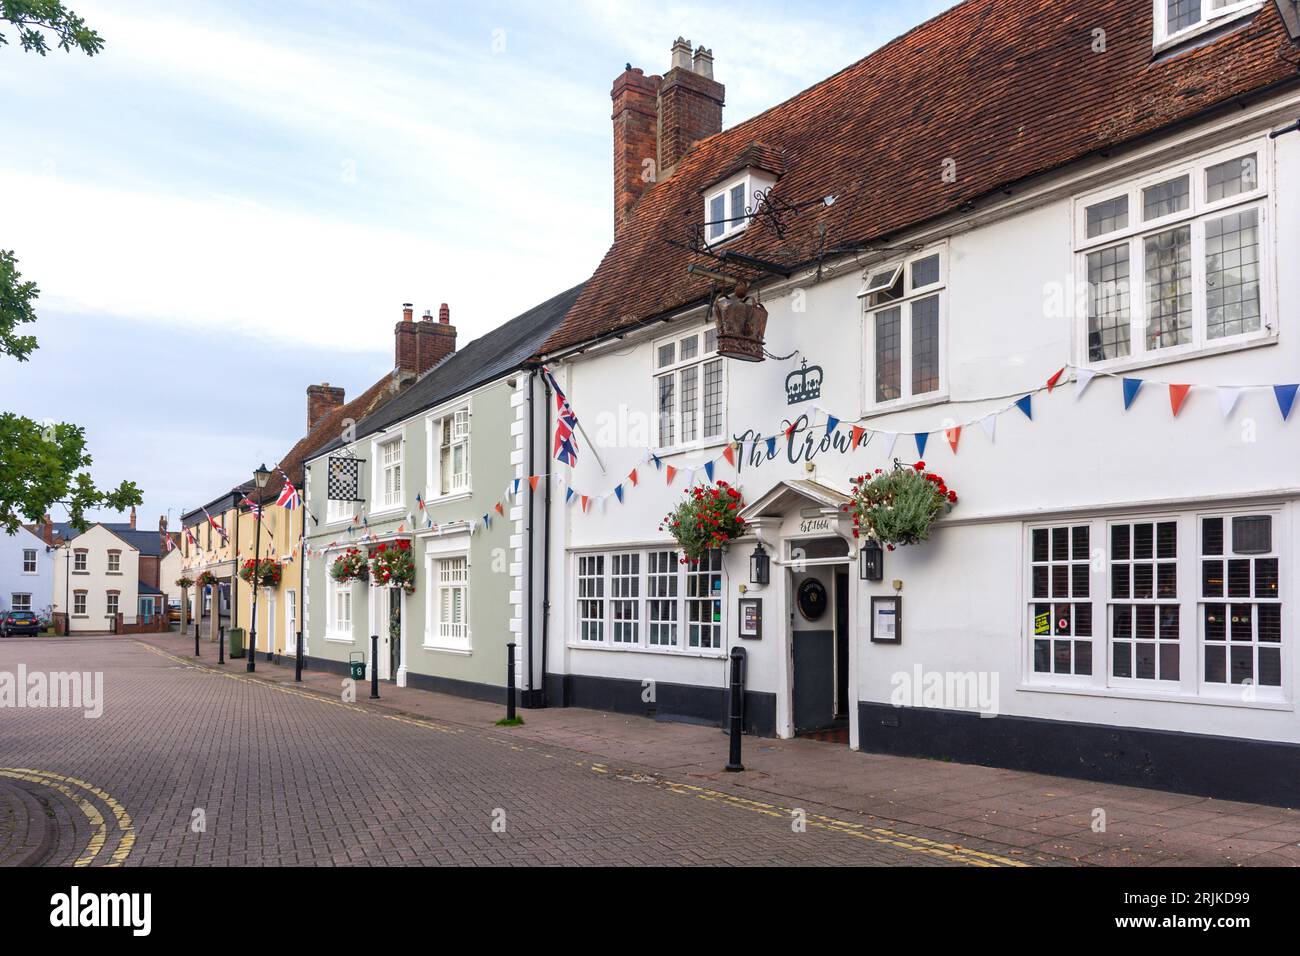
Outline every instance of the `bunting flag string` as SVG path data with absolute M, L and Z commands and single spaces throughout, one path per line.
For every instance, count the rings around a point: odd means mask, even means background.
M 738 470 L 751 456 L 776 458 L 778 440 L 791 441 L 802 420 L 809 431 L 820 428 L 828 439 L 846 424 L 850 427 L 848 451 L 855 452 L 876 435 L 884 445 L 885 459 L 892 459 L 900 434 L 912 438 L 919 458 L 924 458 L 930 435 L 941 431 L 954 456 L 958 453 L 963 430 L 978 423 L 991 444 L 995 441 L 999 417 L 1015 408 L 1030 422 L 1035 421 L 1033 403 L 1034 394 L 1053 391 L 1067 383 L 1073 372 L 1075 401 L 1079 400 L 1097 377 L 1120 378 L 1124 410 L 1130 410 L 1144 386 L 1152 385 L 1166 388 L 1173 418 L 1178 418 L 1195 390 L 1215 389 L 1222 418 L 1230 419 L 1244 391 L 1270 390 L 1284 422 L 1288 420 L 1300 389 L 1300 384 L 1244 385 L 1202 385 L 1174 382 L 1163 382 L 1066 365 L 1050 376 L 1041 386 L 1015 396 L 1002 407 L 983 411 L 979 416 L 963 422 L 945 422 L 937 428 L 904 431 L 876 428 L 841 418 L 817 406 L 808 418 L 785 419 L 775 434 L 725 443 L 714 457 L 688 465 L 673 465 L 650 449 L 627 475 L 602 495 L 578 490 L 561 475 L 550 471 L 511 479 L 494 507 L 479 520 L 467 522 L 471 534 L 492 528 L 493 513 L 506 518 L 504 502 L 518 495 L 525 481 L 534 493 L 544 479 L 564 486 L 564 505 L 577 503 L 580 512 L 588 515 L 596 504 L 604 515 L 610 498 L 624 505 L 629 491 L 642 485 L 640 468 L 650 464 L 664 475 L 665 486 L 672 487 L 680 473 L 685 477 L 684 487 L 694 487 L 700 470 L 711 484 L 715 479 L 719 462 Z M 417 511 L 425 513 L 425 528 L 437 529 L 422 495 L 416 494 Z M 369 531 L 368 516 L 361 510 L 345 530 L 350 538 L 357 524 Z M 407 514 L 407 522 L 398 527 L 399 534 L 418 523 Z M 209 524 L 225 537 L 224 530 L 208 515 Z M 186 528 L 187 540 L 197 547 L 193 534 Z M 377 535 L 366 532 L 361 540 L 379 539 Z M 986 403 L 997 399 L 980 399 L 968 403 Z M 303 553 L 314 553 L 309 547 Z

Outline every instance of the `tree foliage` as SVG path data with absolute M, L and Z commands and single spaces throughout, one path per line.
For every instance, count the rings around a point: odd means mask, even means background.
M 19 326 L 36 321 L 36 315 L 31 302 L 40 294 L 34 282 L 22 282 L 13 252 L 0 249 L 0 353 L 24 361 L 37 347 L 36 337 L 18 334 Z
M 50 48 L 49 43 L 52 38 L 63 51 L 71 52 L 76 48 L 90 57 L 102 50 L 105 41 L 93 30 L 86 26 L 84 20 L 57 0 L 0 0 L 0 27 L 6 22 L 16 28 L 18 41 L 24 52 L 35 52 L 44 57 Z M 10 42 L 4 32 L 0 31 L 0 48 Z

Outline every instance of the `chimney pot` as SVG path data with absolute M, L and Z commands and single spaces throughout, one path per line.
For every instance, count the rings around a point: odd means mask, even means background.
M 694 72 L 709 79 L 713 79 L 713 60 L 712 51 L 707 49 L 702 45 L 696 49 L 694 56 L 693 63 Z
M 448 303 L 441 303 L 439 311 L 439 323 L 445 325 L 449 324 L 450 320 L 450 313 Z
M 129 523 L 132 530 L 136 529 L 137 517 L 136 507 L 132 505 L 129 518 Z
M 679 36 L 672 46 L 670 68 L 683 68 L 689 70 L 693 69 L 691 46 L 690 41 Z
M 432 315 L 431 310 L 427 309 L 423 312 L 422 321 L 432 321 Z
M 660 179 L 671 175 L 683 155 L 697 142 L 721 131 L 725 88 L 712 77 L 712 51 L 700 45 L 693 59 L 689 42 L 680 38 L 673 46 L 672 67 L 664 77 L 658 93 L 658 165 Z
M 403 303 L 403 321 L 408 322 L 413 321 L 413 307 L 412 303 Z

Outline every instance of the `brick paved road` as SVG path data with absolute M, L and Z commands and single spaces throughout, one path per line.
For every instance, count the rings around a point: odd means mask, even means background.
M 47 809 L 46 863 L 91 865 L 464 864 L 470 865 L 713 864 L 1023 865 L 1004 848 L 975 841 L 955 845 L 951 834 L 853 821 L 808 804 L 805 832 L 795 832 L 789 807 L 758 802 L 627 768 L 607 767 L 584 755 L 510 736 L 509 730 L 401 717 L 355 704 L 243 678 L 241 664 L 217 674 L 130 639 L 0 640 L 0 671 L 104 671 L 104 716 L 87 720 L 79 710 L 0 710 L 0 809 L 0 828 L 36 802 Z M 0 837 L 0 847 L 41 844 L 30 829 Z M 195 811 L 205 814 L 206 831 L 192 832 Z

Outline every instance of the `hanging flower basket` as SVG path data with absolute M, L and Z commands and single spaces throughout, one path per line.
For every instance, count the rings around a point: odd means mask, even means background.
M 719 481 L 713 486 L 686 488 L 685 498 L 670 514 L 666 515 L 658 529 L 668 531 L 677 542 L 684 554 L 683 563 L 698 563 L 710 550 L 718 548 L 745 532 L 745 523 L 738 513 L 745 505 L 742 494 L 726 482 Z
M 366 559 L 357 548 L 350 548 L 342 555 L 336 559 L 330 567 L 330 576 L 336 581 L 342 583 L 366 580 L 369 573 Z
M 398 539 L 391 544 L 380 544 L 371 552 L 368 571 L 377 585 L 403 589 L 408 593 L 415 591 L 415 568 L 411 552 L 410 541 Z
M 280 584 L 282 570 L 279 562 L 268 558 L 257 561 L 250 559 L 244 562 L 239 572 L 239 577 L 247 583 L 253 584 L 256 573 L 256 586 L 265 588 L 276 587 Z
M 216 585 L 218 581 L 217 577 L 210 571 L 205 571 L 200 573 L 196 581 L 197 585 L 202 588 Z
M 950 489 L 940 475 L 925 471 L 925 462 L 919 461 L 910 467 L 897 464 L 890 470 L 876 469 L 874 473 L 853 478 L 852 503 L 846 507 L 852 510 L 855 537 L 863 536 L 879 541 L 890 550 L 926 540 L 934 521 L 953 507 L 958 499 L 956 492 Z
M 182 576 L 175 581 L 176 586 L 185 589 L 192 587 L 195 583 L 193 579 L 187 576 Z

